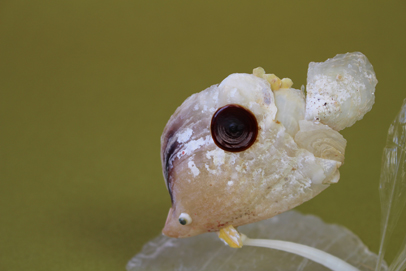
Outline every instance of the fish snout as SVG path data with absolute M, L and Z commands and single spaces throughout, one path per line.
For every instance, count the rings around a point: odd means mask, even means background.
M 180 238 L 189 237 L 195 235 L 197 234 L 192 232 L 196 231 L 195 230 L 195 227 L 191 225 L 182 225 L 179 220 L 179 218 L 180 214 L 177 214 L 177 213 L 172 206 L 169 210 L 165 225 L 162 231 L 162 233 L 166 236 L 176 238 Z

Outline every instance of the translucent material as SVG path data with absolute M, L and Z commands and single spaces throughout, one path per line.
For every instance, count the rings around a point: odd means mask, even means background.
M 381 260 L 383 259 L 388 242 L 395 226 L 401 214 L 406 202 L 406 120 L 406 98 L 398 115 L 390 127 L 388 133 L 386 145 L 383 152 L 380 185 L 380 193 L 382 214 L 381 231 L 381 242 L 379 254 Z M 402 248 L 391 265 L 390 270 L 406 270 L 406 240 L 405 238 Z
M 246 246 L 240 249 L 234 249 L 222 244 L 215 233 L 209 233 L 189 238 L 177 239 L 160 236 L 146 244 L 140 253 L 135 256 L 127 265 L 127 271 L 150 270 L 192 271 L 203 270 L 213 271 L 218 270 L 227 271 L 250 270 L 254 271 L 265 270 L 298 270 L 307 271 L 328 270 L 324 267 L 300 256 L 276 250 Z M 290 211 L 267 220 L 243 226 L 238 229 L 251 238 L 276 239 L 300 243 L 320 249 L 344 260 L 361 270 L 373 270 L 377 260 L 377 256 L 369 251 L 359 238 L 347 229 L 341 226 L 324 223 L 320 218 L 312 215 L 304 215 L 294 211 Z M 386 265 L 383 261 L 381 270 L 387 270 Z
M 357 121 L 361 119 L 371 109 L 375 99 L 374 94 L 377 81 L 373 68 L 366 56 L 359 52 L 340 54 L 324 62 L 319 63 L 311 62 L 308 69 L 307 84 L 306 112 L 305 119 L 311 121 L 319 121 L 338 131 L 353 125 Z
M 340 271 L 344 270 L 349 271 L 359 271 L 359 269 L 353 266 L 341 259 L 328 253 L 321 250 L 313 247 L 292 242 L 278 240 L 268 239 L 249 239 L 243 235 L 244 239 L 244 245 L 245 245 L 275 249 L 298 255 L 320 264 L 334 271 Z

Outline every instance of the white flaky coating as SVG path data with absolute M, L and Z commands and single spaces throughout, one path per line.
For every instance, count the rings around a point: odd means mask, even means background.
M 310 79 L 307 99 L 302 90 L 293 89 L 291 79 L 281 79 L 272 74 L 266 75 L 262 68 L 255 69 L 253 74 L 231 74 L 220 83 L 190 97 L 177 109 L 168 122 L 161 137 L 161 155 L 163 172 L 171 195 L 172 203 L 163 232 L 168 237 L 187 237 L 207 232 L 217 231 L 230 225 L 236 227 L 269 218 L 293 208 L 314 197 L 330 185 L 337 182 L 340 176 L 338 168 L 343 164 L 346 141 L 337 131 L 353 123 L 369 110 L 373 103 L 373 94 L 370 90 L 376 82 L 372 67 L 361 53 L 340 55 L 322 64 L 311 64 L 309 74 Z M 239 152 L 224 151 L 215 144 L 211 136 L 210 127 L 212 116 L 220 108 L 229 104 L 236 104 L 244 107 L 253 113 L 258 123 L 258 136 L 254 144 L 246 150 Z M 179 217 L 182 213 L 190 216 L 192 223 L 185 225 L 179 224 Z M 314 99 L 324 99 L 324 103 L 331 99 L 330 105 L 318 108 Z M 340 82 L 333 81 L 331 87 L 328 83 L 339 75 Z M 334 115 L 323 109 L 334 108 Z M 319 79 L 327 86 L 321 87 Z
M 374 102 L 374 94 L 377 81 L 373 68 L 366 56 L 359 52 L 354 53 L 340 54 L 324 62 L 320 63 L 311 62 L 308 69 L 307 84 L 306 112 L 305 119 L 311 121 L 319 121 L 338 131 L 350 126 L 363 117 L 366 113 L 370 111 Z

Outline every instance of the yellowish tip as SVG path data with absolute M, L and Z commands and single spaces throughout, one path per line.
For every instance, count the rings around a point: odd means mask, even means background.
M 241 234 L 231 225 L 221 229 L 218 234 L 219 238 L 221 239 L 231 247 L 234 248 L 241 248 L 243 245 Z
M 281 81 L 281 88 L 289 88 L 293 85 L 293 81 L 289 78 L 283 78 Z
M 264 78 L 268 81 L 270 85 L 272 90 L 274 91 L 280 89 L 281 85 L 281 81 L 279 77 L 278 77 L 274 74 L 265 74 Z
M 265 72 L 265 71 L 262 67 L 258 67 L 254 69 L 253 70 L 253 75 L 255 75 L 255 76 L 260 78 L 264 78 Z

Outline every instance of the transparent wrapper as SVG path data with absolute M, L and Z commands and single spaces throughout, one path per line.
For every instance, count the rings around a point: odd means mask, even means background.
M 156 270 L 187 271 L 210 270 L 234 271 L 243 270 L 263 271 L 276 270 L 301 270 L 306 271 L 329 270 L 328 268 L 297 255 L 276 250 L 245 246 L 240 249 L 233 249 L 225 245 L 220 241 L 215 233 L 207 233 L 195 237 L 180 239 L 169 238 L 163 235 L 156 238 L 145 245 L 140 253 L 135 256 L 127 265 L 127 271 Z M 267 220 L 239 227 L 239 230 L 251 238 L 276 239 L 299 243 L 314 247 L 336 256 L 357 267 L 361 270 L 374 270 L 377 260 L 377 255 L 372 253 L 368 249 L 357 236 L 347 229 L 338 225 L 324 223 L 320 218 L 312 215 L 304 215 L 296 211 L 290 211 Z M 382 270 L 387 270 L 386 262 L 382 262 Z

